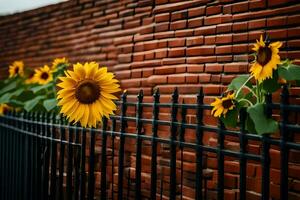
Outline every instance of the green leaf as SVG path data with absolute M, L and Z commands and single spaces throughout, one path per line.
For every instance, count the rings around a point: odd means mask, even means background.
M 52 98 L 54 99 L 49 99 L 44 101 L 43 104 L 43 105 L 47 111 L 50 111 L 57 106 L 57 102 L 56 98 Z
M 276 91 L 280 88 L 280 84 L 278 82 L 278 74 L 279 73 L 275 72 L 274 71 L 273 76 L 271 79 L 267 79 L 262 82 L 262 89 L 263 89 L 265 93 L 272 93 Z
M 9 103 L 12 97 L 20 95 L 24 90 L 24 88 L 19 88 L 19 89 L 13 92 L 4 94 L 4 95 L 0 97 L 0 104 L 7 103 Z
M 295 80 L 300 80 L 300 66 L 292 64 L 288 64 L 286 65 L 282 65 L 278 68 L 278 72 L 279 76 L 283 78 L 288 81 Z
M 33 99 L 26 102 L 25 101 L 24 108 L 27 112 L 28 112 L 32 110 L 39 102 L 41 100 L 45 98 L 44 96 L 38 96 Z
M 35 93 L 36 93 L 44 89 L 46 89 L 50 87 L 51 87 L 52 84 L 47 84 L 43 85 L 39 85 L 32 88 L 31 89 L 32 92 Z
M 15 100 L 16 99 L 12 99 L 9 101 L 9 105 L 11 105 L 13 107 L 23 107 L 24 105 L 25 104 L 21 101 Z
M 256 130 L 258 134 L 273 133 L 277 131 L 278 129 L 278 123 L 274 120 L 270 118 L 267 118 L 264 112 L 264 104 L 260 103 L 253 106 L 249 107 L 248 107 L 247 111 L 253 122 L 255 126 L 255 130 Z
M 16 88 L 17 86 L 17 81 L 12 81 L 14 82 L 11 82 L 0 90 L 0 95 L 1 95 Z
M 239 109 L 234 108 L 234 109 L 227 112 L 226 117 L 222 116 L 221 119 L 225 126 L 228 127 L 235 127 L 237 126 L 238 110 Z
M 233 79 L 229 85 L 228 84 L 228 89 L 231 90 L 237 90 L 242 87 L 243 84 L 249 79 L 249 75 L 243 75 L 239 76 Z M 252 88 L 252 84 L 248 81 L 248 83 L 246 85 L 247 87 Z
M 246 119 L 246 123 L 245 126 L 246 124 L 245 128 L 249 133 L 253 134 L 257 134 L 256 130 L 255 129 L 255 125 L 253 121 L 249 116 L 249 114 Z

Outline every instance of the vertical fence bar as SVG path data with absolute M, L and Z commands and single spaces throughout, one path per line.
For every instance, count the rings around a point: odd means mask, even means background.
M 280 112 L 281 117 L 280 136 L 280 147 L 281 161 L 280 159 L 281 167 L 281 174 L 280 181 L 281 179 L 280 190 L 280 199 L 288 199 L 288 149 L 286 145 L 286 143 L 288 139 L 288 131 L 286 127 L 286 124 L 288 124 L 288 115 L 289 115 L 288 111 L 286 107 L 289 103 L 289 95 L 288 86 L 284 84 L 281 95 Z
M 91 129 L 90 130 L 90 147 L 89 164 L 89 168 L 88 185 L 88 199 L 90 200 L 94 199 L 95 180 L 94 168 L 95 160 L 95 130 Z
M 127 123 L 125 118 L 126 116 L 127 104 L 127 92 L 125 91 L 122 95 L 121 100 L 122 98 L 121 112 L 121 116 L 120 121 L 121 125 L 120 130 L 120 142 L 119 153 L 118 172 L 118 200 L 122 200 L 123 198 L 123 177 L 124 159 L 124 151 L 125 137 L 124 135 Z
M 58 117 L 56 120 L 56 115 L 53 113 L 51 117 L 52 128 L 51 131 L 51 139 L 52 137 L 51 144 L 51 177 L 50 194 L 50 198 L 51 200 L 56 198 L 56 192 L 57 172 L 57 144 L 55 140 L 53 139 L 56 139 L 56 130 L 57 130 L 55 126 L 57 124 L 58 120 Z
M 111 168 L 112 176 L 114 176 L 114 163 L 115 145 L 114 147 L 115 141 L 115 133 L 114 133 L 116 129 L 116 119 L 112 119 L 111 131 L 112 135 L 111 134 L 112 140 L 111 138 L 112 142 L 112 156 L 111 161 L 112 159 L 112 164 Z M 112 190 L 111 191 L 111 198 L 114 199 L 114 180 L 112 177 L 111 186 Z
M 81 146 L 81 161 L 80 178 L 80 200 L 84 200 L 85 199 L 86 185 L 86 179 L 85 164 L 85 160 L 86 154 L 85 156 L 86 146 L 86 131 L 85 127 L 82 131 Z
M 203 89 L 201 88 L 197 96 L 197 110 L 196 115 L 197 119 L 196 136 L 196 141 L 197 145 L 196 152 L 196 188 L 195 199 L 198 200 L 202 200 L 203 194 L 202 196 L 202 191 L 203 185 L 202 187 L 203 173 L 203 152 L 201 147 L 203 144 L 202 140 L 203 138 L 203 127 L 202 129 L 203 123 L 203 100 L 204 98 Z
M 169 187 L 170 193 L 170 200 L 175 200 L 176 198 L 176 144 L 175 144 L 177 133 L 177 125 L 175 124 L 177 121 L 178 101 L 178 90 L 176 87 L 172 95 L 171 114 L 171 122 L 170 129 L 171 133 L 170 140 L 170 153 L 171 157 L 170 164 L 170 189 Z
M 26 134 L 22 133 L 21 133 L 19 137 L 20 137 L 21 146 L 20 151 L 20 163 L 19 170 L 20 172 L 19 177 L 20 177 L 18 182 L 20 190 L 19 199 L 24 199 L 24 194 L 25 192 L 23 184 L 24 184 L 25 176 L 25 165 L 27 161 L 27 160 L 24 159 L 26 155 L 25 146 L 25 138 Z M 20 130 L 24 130 L 25 129 L 24 124 L 24 114 L 23 111 L 20 115 L 21 124 L 20 125 Z
M 157 89 L 154 94 L 153 97 L 153 107 L 152 126 L 152 142 L 151 169 L 151 199 L 156 199 L 157 183 L 157 139 L 158 123 L 157 123 L 159 111 L 159 105 L 158 107 L 160 97 L 159 90 Z
M 74 164 L 75 170 L 74 187 L 74 199 L 77 200 L 79 199 L 79 195 L 80 179 L 80 152 L 81 148 L 80 146 L 76 146 L 75 153 Z M 78 144 L 79 144 L 79 135 L 80 137 L 79 126 L 81 124 L 77 123 L 76 125 L 75 134 L 75 143 Z
M 14 199 L 18 199 L 19 198 L 19 194 L 20 190 L 19 185 L 19 179 L 18 181 L 19 175 L 20 157 L 20 135 L 18 130 L 20 127 L 20 121 L 18 120 L 20 117 L 19 113 L 16 112 L 13 120 L 15 125 L 14 127 L 18 129 L 13 131 L 15 136 L 15 142 L 14 140 L 15 146 L 15 155 L 13 159 L 14 159 L 14 164 L 13 166 L 15 175 L 14 180 L 14 188 L 13 186 Z M 16 193 L 15 191 L 19 191 L 19 192 Z
M 135 198 L 137 199 L 141 199 L 141 155 L 142 141 L 140 137 L 140 136 L 142 133 L 142 124 L 141 120 L 142 116 L 142 107 L 141 103 L 143 102 L 143 92 L 141 89 L 137 97 L 138 101 L 136 109 L 136 125 L 137 135 L 136 154 L 136 164 L 135 175 L 136 179 L 135 186 Z
M 101 164 L 101 200 L 106 200 L 107 196 L 106 191 L 107 186 L 106 185 L 106 176 L 107 158 L 107 154 L 106 150 L 107 146 L 107 134 L 106 129 L 107 131 L 107 125 L 108 121 L 106 117 L 103 118 L 102 135 L 102 147 Z
M 10 186 L 10 197 L 11 199 L 15 199 L 15 194 L 13 190 L 15 187 L 15 175 L 16 177 L 15 170 L 15 164 L 16 146 L 16 133 L 12 130 L 10 130 L 10 133 L 12 137 L 11 142 L 11 148 L 12 146 L 10 161 L 11 159 L 11 166 L 10 164 L 11 169 L 11 173 L 10 177 L 11 181 Z M 13 118 L 11 121 L 12 128 L 16 126 L 16 122 Z M 15 111 L 13 111 L 12 116 L 14 118 L 16 114 L 15 115 Z
M 219 121 L 218 138 L 217 158 L 218 160 L 218 175 L 217 192 L 218 192 L 217 197 L 218 200 L 223 200 L 224 198 L 224 156 L 223 152 L 224 146 L 224 135 L 223 131 L 225 128 L 223 123 L 220 119 Z
M 269 187 L 270 181 L 270 156 L 269 152 L 270 148 L 269 140 L 270 138 L 269 134 L 264 134 L 262 137 L 262 158 L 261 162 L 262 170 L 262 196 L 262 200 L 269 200 L 270 190 L 270 185 Z M 266 109 L 265 113 L 267 117 L 271 117 L 272 115 L 272 110 L 271 106 L 272 102 L 272 96 L 273 95 L 269 94 L 265 96 L 266 100 Z
M 36 186 L 37 198 L 38 200 L 42 198 L 42 169 L 41 171 L 42 165 L 41 159 L 42 157 L 41 144 L 42 140 L 40 137 L 42 133 L 42 126 L 37 123 L 41 121 L 41 113 L 36 113 L 36 123 L 37 121 L 36 128 L 36 137 L 37 141 L 36 148 L 36 160 L 37 158 L 36 167 L 37 171 L 35 172 L 37 173 L 36 178 Z
M 33 195 L 34 190 L 33 189 L 34 170 L 34 152 L 33 154 L 34 147 L 33 149 L 34 144 L 34 140 L 33 136 L 29 135 L 28 136 L 28 183 L 27 181 L 28 189 L 28 196 L 27 196 L 30 200 L 34 198 Z M 27 123 L 27 130 L 32 133 L 34 124 L 31 123 Z M 28 113 L 28 120 L 32 120 L 33 115 L 32 113 Z
M 184 101 L 184 99 L 182 103 L 181 114 L 181 121 L 179 137 L 180 145 L 179 144 L 181 156 L 181 160 L 180 173 L 181 171 L 180 178 L 180 186 L 181 184 L 180 191 L 180 195 L 181 193 L 180 199 L 182 200 L 183 198 L 183 159 L 184 155 L 183 152 L 184 146 L 183 144 L 185 140 L 185 132 L 186 116 L 187 108 L 185 106 Z
M 59 163 L 59 187 L 58 192 L 59 198 L 60 200 L 64 198 L 63 184 L 64 180 L 64 166 L 65 148 L 65 144 L 63 143 L 65 140 L 65 128 L 62 126 L 65 124 L 65 120 L 64 120 L 63 116 L 60 116 L 60 146 Z
M 73 144 L 72 146 L 73 140 L 73 132 L 74 132 L 73 128 L 70 127 L 70 124 L 68 124 L 68 149 L 67 166 L 67 178 L 66 183 L 67 199 L 70 200 L 72 199 L 72 193 L 73 195 L 72 188 L 72 181 L 73 163 Z
M 44 157 L 44 180 L 43 185 L 44 199 L 48 199 L 49 179 L 49 174 L 50 156 L 50 140 L 48 139 L 43 139 L 45 140 Z M 51 137 L 51 142 L 53 139 L 50 134 L 51 130 L 50 126 L 51 128 L 50 122 L 51 124 L 50 118 L 51 116 L 48 112 L 45 116 L 45 120 L 44 120 L 46 124 L 45 125 L 45 136 L 47 137 Z
M 240 195 L 240 199 L 246 199 L 246 173 L 247 161 L 245 157 L 246 150 L 247 144 L 247 140 L 245 137 L 245 133 L 246 133 L 245 129 L 246 117 L 246 111 L 243 107 L 240 111 L 239 115 L 240 121 L 240 132 L 239 136 L 240 144 L 240 178 L 239 185 Z

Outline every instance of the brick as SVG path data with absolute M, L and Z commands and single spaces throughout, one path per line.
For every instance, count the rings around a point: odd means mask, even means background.
M 171 75 L 168 75 L 167 81 L 168 79 L 168 83 L 172 84 L 177 83 L 184 83 L 185 81 L 185 75 L 183 74 L 175 74 Z
M 197 64 L 208 63 L 215 62 L 217 61 L 216 56 L 199 56 L 195 57 L 188 57 L 187 59 L 187 63 L 190 64 Z
M 233 25 L 233 30 L 234 32 L 241 31 L 246 31 L 248 28 L 248 22 L 234 22 Z
M 181 20 L 182 19 L 186 19 L 187 17 L 187 13 L 188 15 L 187 10 L 182 10 L 184 11 L 177 11 L 172 13 L 171 16 L 171 21 Z
M 155 33 L 154 36 L 155 39 L 163 39 L 167 38 L 174 37 L 174 31 L 166 31 L 168 32 L 163 32 Z
M 168 13 L 162 13 L 164 14 L 159 14 L 155 15 L 155 19 L 154 17 L 156 23 L 160 22 L 164 22 L 169 21 L 170 17 L 170 14 Z
M 187 56 L 191 56 L 206 55 L 210 55 L 214 54 L 214 46 L 204 46 L 200 47 L 195 47 L 187 48 L 186 52 Z
M 167 77 L 165 76 L 157 75 L 153 75 L 149 77 L 148 76 L 147 80 L 150 85 L 154 85 L 167 83 Z
M 206 63 L 205 66 L 205 72 L 211 73 L 222 72 L 223 72 L 223 64 L 213 63 Z
M 189 19 L 188 22 L 188 28 L 192 28 L 199 27 L 203 25 L 203 17 L 199 17 L 201 18 L 197 18 Z
M 170 25 L 170 30 L 178 30 L 183 29 L 187 27 L 187 21 L 185 20 L 179 20 L 181 21 L 172 22 Z
M 204 42 L 204 37 L 202 36 L 195 36 L 197 37 L 193 37 L 187 38 L 186 42 L 186 46 L 198 46 L 203 44 Z
M 181 57 L 185 55 L 185 48 L 171 48 L 173 49 L 169 49 L 168 52 L 168 56 L 171 57 Z
M 161 75 L 166 74 L 170 74 L 175 73 L 176 69 L 174 66 L 164 66 L 162 67 L 156 67 L 154 70 L 154 74 L 158 74 Z
M 205 36 L 204 39 L 204 44 L 207 45 L 211 45 L 216 43 L 216 36 Z
M 235 13 L 244 12 L 248 11 L 249 7 L 248 6 L 248 2 L 242 2 L 234 4 L 232 6 L 232 13 Z
M 203 16 L 205 13 L 205 7 L 203 6 L 201 7 L 192 8 L 188 9 L 188 17 L 190 18 L 199 16 Z
M 176 30 L 175 33 L 175 37 L 183 37 L 192 36 L 193 34 L 193 29 L 187 29 L 183 30 Z
M 252 0 L 254 1 L 250 1 L 249 4 L 249 9 L 251 10 L 262 9 L 266 8 L 266 1 L 262 0 Z
M 232 35 L 230 34 L 226 35 L 218 35 L 216 38 L 216 43 L 219 44 L 227 44 L 232 42 Z
M 211 35 L 216 33 L 216 26 L 206 26 L 204 27 L 196 28 L 195 31 L 195 33 L 193 34 L 198 35 Z
M 160 23 L 155 26 L 155 32 L 159 32 L 168 31 L 169 29 L 169 22 L 164 22 L 166 23 Z
M 155 58 L 163 58 L 167 57 L 167 51 L 168 53 L 167 49 L 159 49 L 161 50 L 156 50 L 155 53 Z
M 216 49 L 216 54 L 230 54 L 232 51 L 232 46 L 231 45 L 228 45 L 224 46 L 217 46 Z
M 232 23 L 228 23 L 224 24 L 221 24 L 217 25 L 217 33 L 226 33 L 231 32 L 232 28 Z
M 248 29 L 257 29 L 262 28 L 266 26 L 266 19 L 260 19 L 256 20 L 253 20 L 248 22 Z
M 143 61 L 144 59 L 144 53 L 137 53 L 133 54 L 133 59 L 134 63 L 136 61 Z
M 281 26 L 285 26 L 288 21 L 287 17 L 276 17 L 272 18 L 267 18 L 267 27 L 274 27 Z
M 168 40 L 168 47 L 180 47 L 185 46 L 185 38 L 178 38 L 174 39 Z
M 204 71 L 204 65 L 188 65 L 187 68 L 187 72 L 195 73 L 199 73 Z
M 222 6 L 221 5 L 217 5 L 215 6 L 211 6 L 206 8 L 206 14 L 207 16 L 212 15 L 218 14 L 221 13 L 222 9 Z

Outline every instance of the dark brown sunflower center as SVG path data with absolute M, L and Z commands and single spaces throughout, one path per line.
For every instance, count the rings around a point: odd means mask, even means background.
M 15 74 L 18 74 L 19 70 L 19 67 L 16 67 L 15 70 Z
M 84 80 L 78 84 L 75 92 L 75 96 L 80 103 L 86 104 L 90 104 L 94 102 L 98 99 L 100 94 L 100 90 L 99 86 L 95 81 L 91 80 Z
M 270 48 L 266 46 L 267 47 L 263 47 L 259 48 L 257 56 L 257 62 L 263 66 L 267 64 L 271 59 L 272 55 L 272 52 Z
M 226 99 L 228 100 L 224 100 L 222 103 L 222 105 L 225 109 L 229 109 L 233 104 L 233 101 L 230 99 Z
M 45 72 L 44 71 L 41 75 L 41 79 L 47 80 L 49 78 L 49 74 Z

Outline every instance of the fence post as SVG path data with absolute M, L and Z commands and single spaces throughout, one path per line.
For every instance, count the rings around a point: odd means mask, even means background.
M 218 161 L 218 180 L 217 189 L 218 193 L 217 198 L 219 200 L 223 200 L 224 198 L 224 156 L 223 152 L 224 146 L 224 135 L 223 130 L 226 128 L 221 120 L 219 120 L 218 138 L 218 139 L 217 157 Z
M 124 158 L 124 153 L 125 137 L 124 135 L 127 123 L 125 118 L 126 116 L 127 104 L 127 93 L 126 91 L 122 94 L 121 99 L 122 99 L 121 110 L 121 116 L 120 121 L 121 125 L 120 130 L 120 145 L 119 149 L 118 174 L 118 200 L 122 200 L 123 198 L 123 176 Z
M 92 128 L 90 128 L 90 148 L 89 163 L 89 167 L 88 184 L 88 198 L 89 200 L 93 200 L 94 198 L 95 180 L 94 168 L 95 160 L 95 130 Z
M 160 97 L 159 90 L 158 88 L 154 93 L 153 96 L 153 105 L 152 128 L 152 142 L 151 169 L 151 199 L 156 199 L 157 183 L 157 139 L 156 141 L 157 135 L 158 125 L 157 123 L 159 111 L 159 105 L 158 107 Z
M 181 120 L 179 136 L 179 141 L 180 141 L 179 145 L 181 153 L 180 158 L 181 156 L 181 160 L 180 173 L 181 171 L 180 178 L 180 192 L 181 196 L 180 199 L 182 200 L 183 192 L 183 156 L 184 158 L 183 150 L 184 146 L 183 144 L 185 141 L 185 133 L 186 117 L 187 109 L 184 103 L 184 99 L 182 102 L 181 111 Z
M 279 199 L 288 199 L 288 149 L 286 145 L 288 138 L 289 133 L 287 128 L 285 127 L 288 123 L 288 118 L 289 114 L 287 109 L 286 108 L 286 107 L 289 103 L 289 95 L 288 86 L 284 84 L 281 95 L 280 112 L 281 117 L 280 136 L 280 141 L 281 169 L 281 175 L 280 194 L 281 198 Z
M 270 181 L 270 157 L 269 152 L 270 148 L 270 144 L 269 142 L 270 138 L 269 134 L 264 134 L 262 137 L 262 162 L 261 160 L 262 168 L 262 181 L 261 185 L 262 189 L 262 200 L 269 200 L 270 186 L 269 187 Z M 265 113 L 267 117 L 272 117 L 272 107 L 271 109 L 272 103 L 272 96 L 271 94 L 267 94 L 265 97 L 266 101 L 266 108 Z
M 108 121 L 106 117 L 103 117 L 102 134 L 102 147 L 101 164 L 101 200 L 106 200 L 107 196 L 106 191 L 107 186 L 106 183 L 106 174 L 107 160 L 107 134 L 106 129 L 107 131 L 107 125 Z
M 245 157 L 246 150 L 247 144 L 248 143 L 246 138 L 245 136 L 246 130 L 245 132 L 246 114 L 246 110 L 245 108 L 241 108 L 239 115 L 240 121 L 240 132 L 239 136 L 240 144 L 240 179 L 239 183 L 240 195 L 240 199 L 246 199 L 246 173 L 247 161 Z
M 84 200 L 85 199 L 86 187 L 86 174 L 85 170 L 86 154 L 85 155 L 86 147 L 86 130 L 84 127 L 82 130 L 81 147 L 81 161 L 80 178 L 80 200 Z
M 61 114 L 59 117 L 60 125 L 60 151 L 59 158 L 60 156 L 59 165 L 59 188 L 58 192 L 59 198 L 60 200 L 63 199 L 63 184 L 64 178 L 63 180 L 64 170 L 64 166 L 65 148 L 65 143 L 64 145 L 65 137 L 65 126 L 64 128 L 65 122 L 64 118 Z
M 54 140 L 56 137 L 56 130 L 55 126 L 57 123 L 56 116 L 54 112 L 51 117 L 52 128 L 51 133 L 51 139 L 52 137 L 51 144 L 51 176 L 50 195 L 50 199 L 55 199 L 56 197 L 56 190 L 57 166 L 57 144 L 55 140 Z
M 176 139 L 177 131 L 177 125 L 174 123 L 177 123 L 177 119 L 178 103 L 178 90 L 176 87 L 172 95 L 171 114 L 171 124 L 170 129 L 171 133 L 170 140 L 170 153 L 171 157 L 170 164 L 170 189 L 169 187 L 170 193 L 170 200 L 175 200 L 176 198 L 176 144 L 174 143 Z
M 72 186 L 73 164 L 73 144 L 72 146 L 73 141 L 74 129 L 72 128 L 70 123 L 68 123 L 68 148 L 67 165 L 67 175 L 66 184 L 67 198 L 68 200 L 72 200 L 73 193 L 72 188 L 73 188 Z
M 141 103 L 143 102 L 143 92 L 141 89 L 137 97 L 138 103 L 137 101 L 136 112 L 136 126 L 137 134 L 136 132 L 137 137 L 136 152 L 136 164 L 135 175 L 136 179 L 135 186 L 135 198 L 137 199 L 141 199 L 141 155 L 142 141 L 140 137 L 140 136 L 142 133 L 142 120 L 141 122 L 143 108 L 142 107 Z
M 203 168 L 203 151 L 201 147 L 203 144 L 202 140 L 203 138 L 203 128 L 202 130 L 203 122 L 203 98 L 204 100 L 203 88 L 201 88 L 197 96 L 197 111 L 196 115 L 197 119 L 196 136 L 196 141 L 197 145 L 196 152 L 196 195 L 195 199 L 197 200 L 201 200 L 203 199 L 202 192 Z

